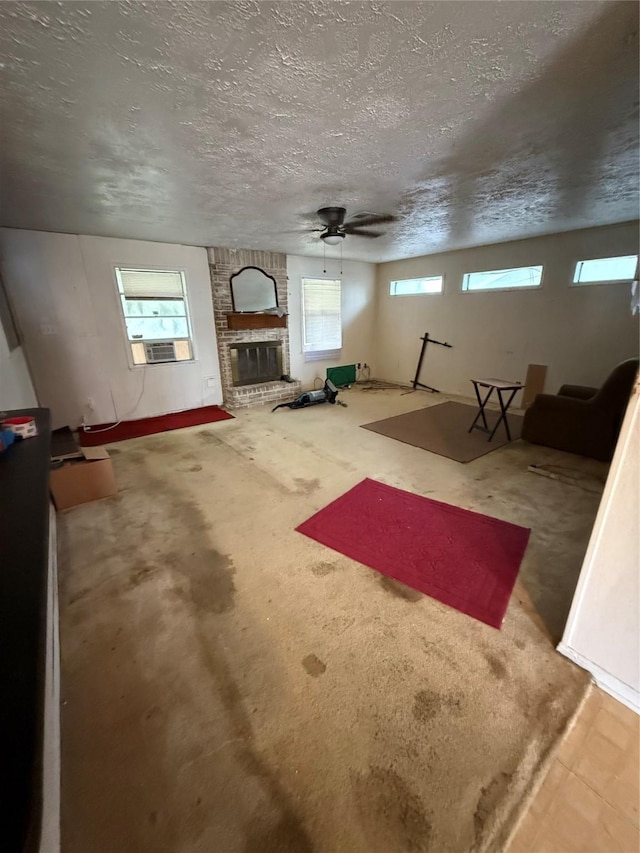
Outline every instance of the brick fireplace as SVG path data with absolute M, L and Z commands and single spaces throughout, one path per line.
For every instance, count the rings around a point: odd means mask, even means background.
M 301 391 L 301 382 L 287 383 L 274 378 L 264 381 L 252 382 L 250 368 L 257 369 L 262 365 L 269 371 L 265 374 L 256 373 L 252 375 L 276 375 L 276 363 L 281 375 L 290 373 L 289 336 L 288 325 L 277 328 L 267 327 L 265 317 L 265 327 L 238 330 L 229 328 L 227 316 L 233 312 L 230 282 L 230 277 L 244 267 L 251 266 L 259 267 L 275 279 L 279 306 L 287 313 L 288 305 L 286 254 L 249 250 L 236 250 L 217 247 L 207 248 L 211 281 L 214 315 L 221 374 L 224 404 L 230 409 L 266 403 L 277 403 L 295 398 Z M 260 315 L 250 315 L 256 322 L 260 326 Z M 280 343 L 279 354 L 274 352 Z M 243 378 L 237 378 L 243 372 Z

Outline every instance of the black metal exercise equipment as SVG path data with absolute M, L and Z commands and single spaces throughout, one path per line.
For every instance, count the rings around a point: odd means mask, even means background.
M 427 390 L 433 393 L 440 393 L 438 389 L 425 384 L 419 381 L 420 374 L 428 343 L 432 343 L 438 345 L 448 348 L 452 348 L 452 345 L 446 342 L 442 342 L 429 337 L 429 333 L 425 332 L 424 337 L 421 338 L 422 346 L 420 354 L 414 379 L 412 383 L 412 390 L 416 390 L 420 389 Z

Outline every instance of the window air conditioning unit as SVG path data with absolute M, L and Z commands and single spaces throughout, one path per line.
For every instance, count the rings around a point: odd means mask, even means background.
M 160 363 L 173 362 L 177 361 L 175 349 L 175 342 L 171 341 L 163 341 L 161 342 L 153 342 L 144 344 L 145 349 L 146 363 Z

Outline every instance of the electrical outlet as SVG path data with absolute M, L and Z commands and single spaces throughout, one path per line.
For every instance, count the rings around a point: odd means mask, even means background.
M 87 400 L 86 407 L 89 411 L 93 412 L 95 409 L 95 401 L 93 397 L 88 397 Z

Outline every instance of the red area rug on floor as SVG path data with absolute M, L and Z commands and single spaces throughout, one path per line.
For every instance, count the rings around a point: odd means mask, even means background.
M 366 478 L 360 483 L 296 528 L 301 533 L 385 575 L 395 579 L 495 628 L 501 627 L 531 530 L 513 524 L 413 494 Z
M 107 429 L 111 425 L 105 424 L 91 427 L 89 431 L 79 430 L 79 441 L 81 446 L 88 447 L 96 446 L 187 427 L 200 425 L 233 418 L 234 416 L 216 406 L 207 406 L 170 414 L 130 421 L 124 421 L 117 425 Z

